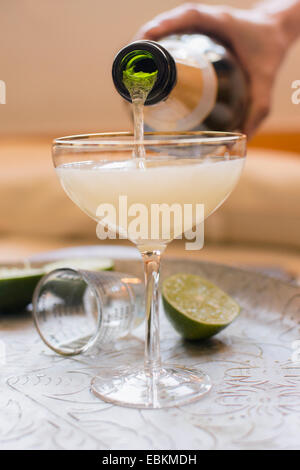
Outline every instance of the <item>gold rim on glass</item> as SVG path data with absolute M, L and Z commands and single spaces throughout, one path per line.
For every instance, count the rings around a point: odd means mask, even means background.
M 114 132 L 74 135 L 57 138 L 53 141 L 53 146 L 66 147 L 96 147 L 115 146 L 115 147 L 127 145 L 128 146 L 133 146 L 139 144 L 146 146 L 161 145 L 159 146 L 170 145 L 189 145 L 194 144 L 203 145 L 227 143 L 233 143 L 245 141 L 247 138 L 245 134 L 235 132 L 207 131 L 198 131 L 176 132 L 169 131 L 171 132 L 146 132 L 144 136 L 170 136 L 170 139 L 165 140 L 155 139 L 145 139 L 142 141 L 134 141 L 134 136 L 132 132 Z M 113 140 L 119 137 L 132 137 L 132 140 Z M 181 139 L 172 138 L 173 137 L 185 136 Z M 94 139 L 99 139 L 103 139 L 100 141 Z

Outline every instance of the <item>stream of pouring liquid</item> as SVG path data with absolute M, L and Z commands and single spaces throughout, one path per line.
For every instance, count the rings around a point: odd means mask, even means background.
M 144 105 L 149 94 L 153 87 L 157 77 L 157 72 L 151 73 L 149 74 L 141 72 L 134 73 L 132 69 L 130 69 L 123 74 L 123 82 L 129 93 L 131 98 L 134 123 L 134 141 L 135 143 L 132 157 L 137 160 L 138 168 L 145 168 L 145 159 L 146 155 L 145 148 L 143 144 L 144 138 Z
M 144 136 L 144 112 L 143 112 L 145 100 L 146 100 L 146 96 L 139 96 L 137 97 L 132 97 L 132 102 L 134 122 L 134 138 L 135 144 L 133 152 L 133 158 L 139 159 L 139 167 L 144 169 L 144 164 L 143 160 L 145 159 L 146 155 L 145 149 L 143 144 Z

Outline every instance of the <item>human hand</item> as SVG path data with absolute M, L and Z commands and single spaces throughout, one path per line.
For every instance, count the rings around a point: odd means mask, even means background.
M 277 19 L 258 7 L 248 10 L 237 9 L 226 6 L 209 6 L 196 3 L 192 4 L 188 3 L 159 15 L 143 26 L 135 36 L 135 40 L 140 39 L 157 40 L 168 35 L 178 33 L 192 33 L 199 32 L 216 38 L 231 49 L 236 56 L 247 76 L 249 81 L 250 109 L 242 131 L 251 136 L 268 114 L 270 109 L 273 85 L 280 65 L 287 49 L 288 45 L 286 36 L 280 27 L 280 23 Z

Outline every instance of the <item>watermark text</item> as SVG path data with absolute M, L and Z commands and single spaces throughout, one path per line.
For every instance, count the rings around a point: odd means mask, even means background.
M 166 203 L 155 203 L 148 205 L 141 203 L 128 204 L 128 199 L 126 195 L 119 195 L 118 206 L 108 203 L 103 203 L 98 206 L 96 213 L 98 222 L 97 229 L 97 236 L 100 240 L 121 238 L 131 240 L 138 244 L 142 244 L 155 241 L 168 242 L 175 238 L 180 239 L 184 238 L 189 241 L 185 243 L 186 250 L 198 250 L 202 248 L 204 243 L 204 204 L 189 204 L 173 203 L 170 205 Z
M 5 341 L 0 340 L 0 366 L 4 366 L 6 363 L 6 346 L 4 342 Z
M 293 104 L 298 105 L 300 102 L 300 80 L 294 80 L 292 83 L 291 88 L 296 90 L 292 93 L 291 97 L 291 100 Z
M 300 340 L 296 340 L 295 342 L 294 340 L 291 346 L 292 346 L 293 352 L 291 357 L 291 361 L 294 363 L 299 363 L 300 365 Z
M 6 104 L 6 83 L 2 80 L 0 80 L 0 104 Z

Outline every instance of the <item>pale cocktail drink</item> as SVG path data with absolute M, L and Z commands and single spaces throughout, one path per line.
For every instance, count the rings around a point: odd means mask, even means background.
M 129 239 L 137 245 L 144 263 L 145 277 L 145 305 L 146 327 L 144 368 L 139 363 L 114 370 L 102 368 L 92 382 L 92 392 L 107 402 L 138 408 L 162 408 L 190 403 L 209 391 L 211 384 L 208 376 L 197 368 L 161 363 L 159 341 L 159 298 L 158 294 L 160 258 L 168 242 L 184 233 L 186 240 L 194 240 L 190 235 L 196 234 L 196 243 L 189 243 L 188 249 L 201 249 L 203 228 L 200 223 L 222 204 L 237 183 L 245 163 L 246 139 L 241 134 L 189 132 L 191 133 L 146 134 L 143 140 L 135 140 L 130 133 L 97 134 L 56 139 L 53 149 L 54 160 L 57 174 L 67 194 L 81 209 L 98 222 L 97 234 L 99 238 L 104 225 L 109 230 Z M 163 217 L 153 218 L 153 207 L 163 206 L 169 210 L 163 224 Z M 186 207 L 192 209 L 192 215 L 186 224 Z M 187 234 L 194 226 L 200 229 Z M 199 205 L 203 211 L 196 212 Z M 180 213 L 184 215 L 184 225 Z
M 171 209 L 175 203 L 178 210 L 184 212 L 184 205 L 189 204 L 194 208 L 198 204 L 203 204 L 203 213 L 193 210 L 191 221 L 184 228 L 188 230 L 200 223 L 218 207 L 227 198 L 239 179 L 245 160 L 241 158 L 232 158 L 227 160 L 207 159 L 202 162 L 197 159 L 178 159 L 170 157 L 160 157 L 151 159 L 143 159 L 143 167 L 140 166 L 141 159 L 110 162 L 84 162 L 64 164 L 56 168 L 57 173 L 66 192 L 69 196 L 81 209 L 98 222 L 104 221 L 100 205 L 111 204 L 115 209 L 115 214 L 106 212 L 105 221 L 110 230 L 114 230 L 121 234 L 126 234 L 135 243 L 144 249 L 152 249 L 156 247 L 160 240 L 163 244 L 181 235 L 183 231 L 182 219 L 176 216 L 176 210 L 168 219 L 164 219 L 164 223 L 169 223 L 169 227 L 163 227 L 161 218 L 151 216 L 151 212 L 155 205 L 166 205 Z M 130 229 L 130 218 L 138 215 L 133 210 L 126 212 L 136 204 L 143 205 L 138 207 L 139 215 L 147 217 L 148 236 Z M 166 240 L 163 233 L 164 228 L 168 228 L 169 235 Z M 159 236 L 151 237 L 151 233 Z

